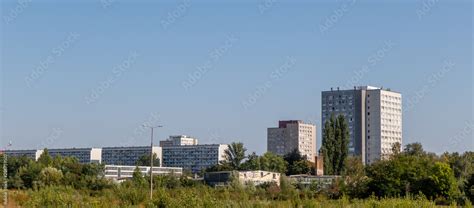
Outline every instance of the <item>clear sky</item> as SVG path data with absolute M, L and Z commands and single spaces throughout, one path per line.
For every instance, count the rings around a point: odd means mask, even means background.
M 144 123 L 157 123 L 165 126 L 155 134 L 155 142 L 171 135 L 184 134 L 198 138 L 201 143 L 227 143 L 241 140 L 249 150 L 261 153 L 266 150 L 266 128 L 277 126 L 278 120 L 297 119 L 315 123 L 318 130 L 318 150 L 320 146 L 321 91 L 339 86 L 368 85 L 385 87 L 402 93 L 404 102 L 403 133 L 404 143 L 421 142 L 427 150 L 434 152 L 473 150 L 473 71 L 472 58 L 473 27 L 472 0 L 367 1 L 285 1 L 281 0 L 231 1 L 158 1 L 84 0 L 79 3 L 59 3 L 55 1 L 25 0 L 5 0 L 1 6 L 1 146 L 12 140 L 14 149 L 53 147 L 92 147 L 127 145 L 148 145 L 150 132 L 139 127 Z

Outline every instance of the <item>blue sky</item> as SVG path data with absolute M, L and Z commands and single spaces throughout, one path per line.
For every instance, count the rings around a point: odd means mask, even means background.
M 2 3 L 1 46 L 1 130 L 2 146 L 12 139 L 14 149 L 53 147 L 73 147 L 133 145 L 148 145 L 149 132 L 139 127 L 144 123 L 158 123 L 165 126 L 156 133 L 155 141 L 177 134 L 186 134 L 200 139 L 200 143 L 227 143 L 241 140 L 250 151 L 264 152 L 266 148 L 266 128 L 276 126 L 280 119 L 298 119 L 316 123 L 318 131 L 318 148 L 320 147 L 321 91 L 340 86 L 365 85 L 382 86 L 402 93 L 405 109 L 403 122 L 404 132 L 404 143 L 421 142 L 427 150 L 435 152 L 473 150 L 473 50 L 472 1 L 433 1 L 429 0 L 409 1 L 290 1 L 272 0 L 219 3 L 215 1 L 158 1 L 95 0 L 67 3 L 34 0 L 12 1 L 8 0 Z

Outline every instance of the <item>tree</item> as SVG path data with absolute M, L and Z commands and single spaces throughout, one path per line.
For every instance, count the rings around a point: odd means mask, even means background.
M 20 167 L 18 171 L 18 174 L 22 181 L 25 188 L 33 188 L 35 183 L 37 183 L 39 180 L 39 176 L 42 169 L 42 165 L 37 162 L 33 161 L 30 161 L 28 165 Z
M 391 155 L 395 156 L 399 155 L 401 150 L 401 144 L 398 142 L 397 142 L 392 145 L 392 149 L 391 149 L 393 154 Z
M 136 167 L 133 173 L 132 180 L 136 187 L 140 187 L 141 188 L 145 187 L 147 182 L 146 182 L 145 178 L 144 178 L 142 173 L 139 168 L 140 167 Z
M 452 153 L 447 153 L 447 152 L 441 155 L 441 160 L 449 164 L 450 166 L 453 170 L 456 178 L 461 182 L 467 180 L 470 175 L 470 174 L 474 173 L 474 152 L 465 152 L 464 154 L 460 155 L 460 154 L 456 152 Z
M 459 194 L 453 171 L 447 163 L 440 162 L 429 154 L 424 153 L 421 145 L 408 145 L 404 148 L 410 150 L 388 160 L 378 161 L 366 167 L 366 172 L 370 180 L 368 184 L 368 193 L 373 193 L 377 196 L 384 197 L 392 197 L 405 196 L 409 194 L 417 194 L 421 193 L 429 199 L 433 199 L 441 197 L 452 202 Z
M 55 168 L 51 167 L 46 167 L 41 170 L 39 178 L 41 183 L 46 186 L 57 185 L 59 185 L 63 177 L 63 173 L 59 170 Z
M 150 166 L 150 156 L 149 154 L 145 154 L 141 156 L 136 163 L 137 166 Z M 154 153 L 153 156 L 153 166 L 158 167 L 160 166 L 160 162 L 161 162 L 156 153 Z
M 224 155 L 226 160 L 222 162 L 227 164 L 234 170 L 239 170 L 241 167 L 242 162 L 245 158 L 245 156 L 246 148 L 244 148 L 243 143 L 237 143 L 233 142 L 227 147 L 229 148 L 225 150 Z
M 421 143 L 411 143 L 406 145 L 404 150 L 404 154 L 415 156 L 421 156 L 426 154 L 426 152 L 424 151 L 422 146 Z
M 311 163 L 305 159 L 307 158 L 306 157 L 302 156 L 298 150 L 294 149 L 293 151 L 285 155 L 284 158 L 288 165 L 288 168 L 286 173 L 287 175 L 308 174 L 311 172 Z
M 346 168 L 343 174 L 344 181 L 342 189 L 344 193 L 352 198 L 364 198 L 370 194 L 367 192 L 369 179 L 365 173 L 365 168 L 360 157 L 348 157 L 346 160 Z
M 324 168 L 325 174 L 330 175 L 340 175 L 344 171 L 345 165 L 345 161 L 348 156 L 349 134 L 349 128 L 344 116 L 340 114 L 336 119 L 333 113 L 329 120 L 324 124 L 323 135 L 323 142 L 322 146 L 321 151 L 324 157 Z
M 435 162 L 431 168 L 430 173 L 424 184 L 427 189 L 426 190 L 428 196 L 443 196 L 444 198 L 453 200 L 458 193 L 456 192 L 458 191 L 453 171 L 448 164 L 440 162 Z
M 253 153 L 247 156 L 247 160 L 243 163 L 242 162 L 241 169 L 244 170 L 262 170 L 260 162 L 260 156 L 258 156 L 254 151 Z
M 464 192 L 467 197 L 468 197 L 471 202 L 474 202 L 474 172 L 473 175 L 472 173 L 466 182 L 465 181 L 464 188 Z
M 281 173 L 285 173 L 287 169 L 287 163 L 282 157 L 270 152 L 266 152 L 265 154 L 260 157 L 260 161 L 261 169 L 267 171 L 277 172 Z
M 38 163 L 39 163 L 44 166 L 46 167 L 52 165 L 53 159 L 52 161 L 52 157 L 49 154 L 48 148 L 47 150 L 46 147 L 43 151 L 43 152 L 38 159 Z

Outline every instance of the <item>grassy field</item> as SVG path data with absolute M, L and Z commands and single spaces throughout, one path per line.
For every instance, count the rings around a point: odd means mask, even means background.
M 95 207 L 99 208 L 106 207 L 182 207 L 214 207 L 218 208 L 225 207 L 272 207 L 277 208 L 302 207 L 330 208 L 334 207 L 357 208 L 369 207 L 373 208 L 382 207 L 388 207 L 407 208 L 418 207 L 422 208 L 437 207 L 434 202 L 428 200 L 423 198 L 396 198 L 392 199 L 388 198 L 382 199 L 371 198 L 363 200 L 350 200 L 344 197 L 337 200 L 331 200 L 323 198 L 308 198 L 304 196 L 297 196 L 287 199 L 275 198 L 274 200 L 270 200 L 260 197 L 262 193 L 250 193 L 226 189 L 198 188 L 185 188 L 173 190 L 163 189 L 156 190 L 154 194 L 154 200 L 150 201 L 146 190 L 112 190 L 98 193 L 84 192 L 65 187 L 52 187 L 36 191 L 9 191 L 9 202 L 7 207 Z M 1 200 L 3 205 L 3 196 Z M 458 207 L 454 205 L 450 207 Z

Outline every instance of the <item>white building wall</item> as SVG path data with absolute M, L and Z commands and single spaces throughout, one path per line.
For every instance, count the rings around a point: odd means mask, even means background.
M 229 145 L 225 144 L 221 144 L 220 146 L 219 144 L 219 149 L 218 160 L 219 162 L 224 161 L 226 160 L 225 156 L 225 152 L 228 148 L 229 150 Z
M 162 159 L 162 147 L 160 147 L 154 146 L 152 150 L 154 152 L 152 153 L 157 155 L 157 159 L 159 159 L 160 163 L 160 167 L 162 167 L 163 160 Z
M 301 121 L 290 121 L 293 123 L 287 123 L 285 128 L 268 128 L 267 133 L 267 151 L 274 153 L 278 155 L 282 156 L 291 152 L 296 148 L 302 155 L 307 157 L 308 161 L 314 162 L 314 159 L 316 155 L 316 126 L 311 124 L 306 124 Z
M 91 157 L 90 160 L 93 161 L 97 161 L 98 163 L 102 163 L 102 149 L 100 148 L 92 148 L 91 151 L 91 155 L 90 153 Z
M 403 144 L 402 135 L 402 97 L 400 93 L 390 91 L 380 90 L 371 90 L 367 91 L 366 111 L 367 111 L 366 119 L 367 125 L 367 151 L 367 161 L 369 164 L 381 159 L 386 159 L 393 153 L 392 148 L 395 143 Z
M 242 184 L 247 185 L 247 184 L 260 185 L 266 183 L 274 183 L 278 185 L 279 187 L 280 183 L 280 178 L 281 174 L 280 173 L 264 171 L 240 171 L 238 172 L 239 176 L 239 180 Z
M 41 155 L 42 155 L 44 150 L 37 150 L 36 153 L 35 160 L 37 161 Z

